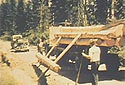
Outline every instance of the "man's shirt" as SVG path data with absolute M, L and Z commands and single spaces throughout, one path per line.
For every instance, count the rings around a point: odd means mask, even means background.
M 89 49 L 90 62 L 93 62 L 100 61 L 100 56 L 101 52 L 100 48 L 94 45 Z
M 42 48 L 44 43 L 42 42 L 40 42 L 39 47 L 41 47 Z

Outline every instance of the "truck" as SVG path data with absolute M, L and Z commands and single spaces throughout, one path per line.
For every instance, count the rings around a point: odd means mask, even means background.
M 80 27 L 62 26 L 51 26 L 49 29 L 49 46 L 51 47 L 49 51 L 47 52 L 45 56 L 41 57 L 37 56 L 40 62 L 44 63 L 44 64 L 48 65 L 48 67 L 52 69 L 56 66 L 56 71 L 58 72 L 61 68 L 59 63 L 62 61 L 65 63 L 69 63 L 69 60 L 74 61 L 75 61 L 76 66 L 79 67 L 79 63 L 81 59 L 81 55 L 83 49 L 87 54 L 90 46 L 90 41 L 92 40 L 96 41 L 96 45 L 100 47 L 102 52 L 101 55 L 101 64 L 105 64 L 108 71 L 118 71 L 120 65 L 121 57 L 118 52 L 122 49 L 121 48 L 125 46 L 125 20 L 118 20 L 120 21 L 113 22 L 106 25 L 97 25 Z M 82 62 L 83 62 L 83 69 L 87 69 L 89 62 L 84 58 Z M 48 63 L 48 60 L 51 55 L 56 55 L 56 57 L 54 61 L 50 64 L 50 60 Z M 116 48 L 117 53 L 115 52 L 109 51 L 114 48 Z M 123 57 L 122 58 L 124 61 Z M 46 59 L 43 59 L 44 58 Z

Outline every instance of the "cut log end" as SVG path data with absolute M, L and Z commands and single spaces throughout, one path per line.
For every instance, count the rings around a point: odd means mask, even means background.
M 57 64 L 53 62 L 53 61 L 39 53 L 37 53 L 36 57 L 37 57 L 39 62 L 44 64 L 50 69 L 56 72 L 59 72 L 61 69 L 61 67 Z

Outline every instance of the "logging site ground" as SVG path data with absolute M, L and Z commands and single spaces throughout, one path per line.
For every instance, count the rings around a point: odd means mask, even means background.
M 4 41 L 0 40 L 0 51 L 4 53 L 6 53 L 6 59 L 4 63 L 0 63 L 0 85 L 75 85 L 76 78 L 77 74 L 73 67 L 73 65 L 70 66 L 66 65 L 62 65 L 63 67 L 61 68 L 63 68 L 59 73 L 53 72 L 55 71 L 50 70 L 43 76 L 39 79 L 39 77 L 47 68 L 42 65 L 38 68 L 37 67 L 37 66 L 31 64 L 37 61 L 37 59 L 35 56 L 37 52 L 37 47 L 35 46 L 30 46 L 29 52 L 10 52 L 11 46 L 9 41 Z M 117 76 L 116 77 L 112 77 L 112 76 L 108 74 L 106 70 L 103 70 L 106 68 L 102 66 L 101 70 L 99 72 L 99 85 L 125 85 L 125 70 L 123 67 L 119 68 L 119 72 Z M 79 82 L 80 83 L 76 85 L 91 85 L 91 76 L 89 71 L 85 72 L 81 72 Z

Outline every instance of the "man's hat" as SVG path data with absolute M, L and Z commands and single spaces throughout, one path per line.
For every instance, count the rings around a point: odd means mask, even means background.
M 96 41 L 97 42 L 98 39 L 90 39 L 89 43 L 91 44 L 89 45 L 93 45 Z
M 93 42 L 97 42 L 98 39 L 90 39 L 89 43 L 90 41 L 90 43 Z

